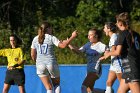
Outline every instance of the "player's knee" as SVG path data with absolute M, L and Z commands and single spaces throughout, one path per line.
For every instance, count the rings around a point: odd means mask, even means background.
M 128 92 L 120 88 L 118 88 L 117 93 L 126 93 Z
M 3 92 L 1 93 L 8 93 L 8 89 L 3 89 Z
M 107 80 L 106 85 L 108 86 L 112 86 L 112 83 L 114 82 Z
M 52 82 L 53 86 L 61 85 L 60 84 L 60 79 L 53 79 L 52 77 Z
M 8 93 L 8 92 L 10 88 L 11 87 L 5 87 L 4 86 L 3 91 L 2 93 Z

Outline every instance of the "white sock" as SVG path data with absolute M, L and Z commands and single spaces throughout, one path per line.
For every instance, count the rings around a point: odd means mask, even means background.
M 105 93 L 112 93 L 112 89 L 109 85 L 108 87 L 107 85 Z
M 53 93 L 53 91 L 51 90 L 47 90 L 47 93 Z
M 60 85 L 56 85 L 54 88 L 54 93 L 60 93 L 61 92 L 61 88 Z
M 131 93 L 131 90 L 129 90 L 128 93 Z
M 82 85 L 81 89 L 82 93 L 87 93 L 87 87 L 83 85 Z

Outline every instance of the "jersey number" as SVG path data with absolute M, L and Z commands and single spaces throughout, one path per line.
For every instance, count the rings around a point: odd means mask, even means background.
M 135 46 L 138 51 L 140 48 L 139 43 L 137 37 L 135 37 Z
M 48 44 L 44 44 L 40 45 L 39 43 L 39 50 L 40 54 L 47 54 Z

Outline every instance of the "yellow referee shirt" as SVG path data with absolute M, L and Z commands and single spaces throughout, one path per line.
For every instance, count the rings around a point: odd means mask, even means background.
M 19 48 L 15 48 L 11 49 L 13 48 L 5 49 L 1 49 L 0 52 L 0 56 L 8 57 L 7 58 L 8 62 L 8 66 L 7 67 L 11 66 L 15 66 L 14 65 L 19 63 L 17 62 L 20 62 L 24 60 L 26 60 L 26 58 L 24 54 L 23 53 L 22 49 L 18 47 Z M 23 68 L 24 68 L 24 64 L 21 65 L 15 68 L 20 68 L 18 69 Z

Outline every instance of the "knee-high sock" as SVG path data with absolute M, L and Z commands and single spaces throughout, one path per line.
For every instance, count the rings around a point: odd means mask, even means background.
M 105 93 L 112 93 L 112 89 L 109 85 L 108 87 L 107 85 Z
M 54 93 L 60 93 L 61 92 L 61 88 L 60 85 L 55 85 L 54 88 Z
M 53 91 L 51 90 L 47 90 L 47 93 L 53 93 Z

